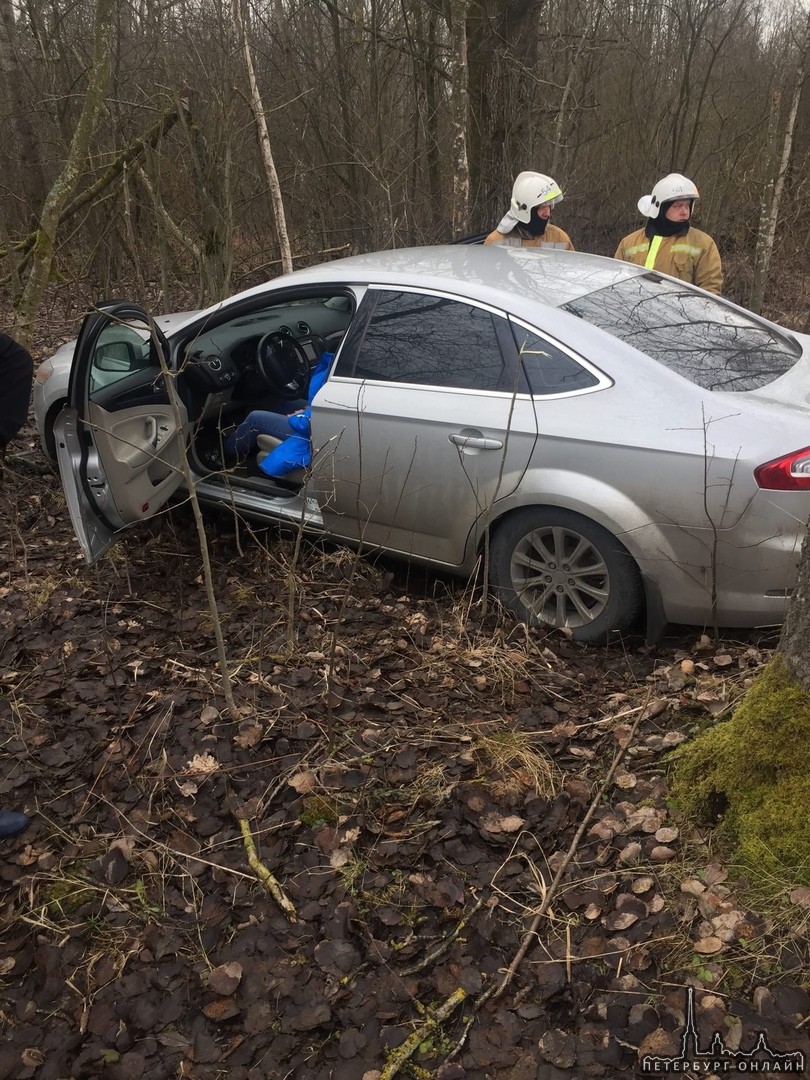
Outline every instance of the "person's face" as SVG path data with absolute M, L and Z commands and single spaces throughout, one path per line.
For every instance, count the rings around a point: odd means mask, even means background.
M 689 220 L 691 215 L 692 200 L 688 199 L 674 200 L 671 205 L 667 208 L 665 215 L 666 219 L 675 222 L 684 222 Z
M 534 212 L 537 217 L 544 220 L 548 220 L 551 215 L 552 207 L 549 205 L 542 205 L 534 207 Z

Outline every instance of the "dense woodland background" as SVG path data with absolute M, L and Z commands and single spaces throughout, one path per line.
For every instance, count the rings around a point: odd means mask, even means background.
M 46 298 L 84 285 L 100 296 L 132 291 L 166 311 L 210 301 L 279 273 L 284 249 L 272 198 L 275 169 L 294 266 L 373 249 L 442 241 L 494 227 L 506 208 L 514 174 L 526 167 L 553 174 L 567 193 L 554 215 L 580 248 L 612 256 L 619 238 L 639 224 L 636 202 L 660 175 L 675 169 L 691 176 L 702 192 L 696 223 L 714 235 L 725 261 L 727 294 L 802 329 L 810 322 L 810 90 L 807 85 L 808 11 L 784 0 L 319 0 L 0 0 L 0 274 L 11 302 L 5 322 L 30 338 Z M 267 123 L 264 155 L 257 134 L 260 111 Z M 773 257 L 762 256 L 775 223 Z M 256 75 L 252 90 L 246 55 Z

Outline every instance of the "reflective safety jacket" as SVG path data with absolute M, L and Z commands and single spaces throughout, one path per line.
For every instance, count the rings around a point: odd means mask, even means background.
M 484 241 L 485 245 L 497 244 L 518 247 L 541 247 L 545 249 L 554 249 L 575 250 L 567 232 L 549 222 L 542 236 L 525 238 L 520 235 L 517 228 L 508 233 L 501 232 L 497 229 L 490 233 Z
M 615 258 L 666 273 L 716 294 L 720 294 L 723 281 L 721 259 L 716 245 L 711 236 L 691 226 L 685 234 L 667 237 L 657 236 L 647 237 L 643 228 L 624 238 L 620 243 L 615 254 Z

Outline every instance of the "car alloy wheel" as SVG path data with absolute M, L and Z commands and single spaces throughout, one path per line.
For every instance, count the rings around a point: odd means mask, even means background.
M 527 508 L 509 516 L 495 529 L 490 556 L 490 579 L 502 602 L 523 620 L 531 624 L 571 630 L 573 637 L 583 641 L 602 641 L 611 633 L 626 630 L 637 620 L 642 606 L 643 592 L 638 570 L 624 547 L 605 529 L 579 514 L 556 508 Z

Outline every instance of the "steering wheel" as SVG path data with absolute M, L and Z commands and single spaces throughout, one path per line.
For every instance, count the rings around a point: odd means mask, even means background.
M 259 373 L 270 389 L 282 399 L 291 400 L 306 397 L 310 376 L 310 362 L 300 342 L 287 333 L 277 331 L 265 334 L 257 344 L 256 362 Z

